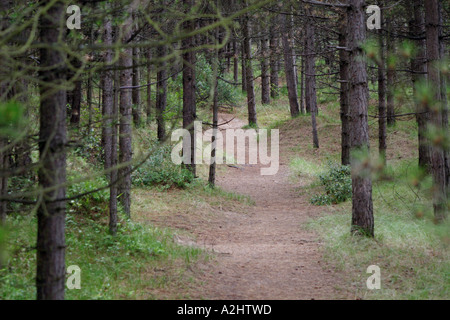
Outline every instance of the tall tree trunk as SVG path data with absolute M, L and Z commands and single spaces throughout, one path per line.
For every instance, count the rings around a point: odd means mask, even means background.
M 110 180 L 113 183 L 110 187 L 109 212 L 110 219 L 109 220 L 109 230 L 112 235 L 116 235 L 117 231 L 118 213 L 117 202 L 119 186 L 117 182 L 118 180 L 118 175 L 117 162 L 118 158 L 117 147 L 118 126 L 119 110 L 119 92 L 120 84 L 119 71 L 115 69 L 113 74 L 114 78 L 114 94 L 113 98 L 112 119 L 111 142 L 111 158 L 110 163 L 111 167 Z
M 82 88 L 82 81 L 81 79 L 77 79 L 74 83 L 75 87 L 72 92 L 71 96 L 72 100 L 71 109 L 71 114 L 70 123 L 74 125 L 79 125 L 80 121 L 81 114 L 81 110 Z M 81 63 L 78 59 L 74 59 L 74 66 L 75 68 L 79 68 L 81 67 Z
M 183 53 L 183 128 L 186 129 L 190 132 L 190 162 L 192 162 L 186 166 L 196 176 L 195 153 L 195 143 L 194 123 L 196 116 L 196 78 L 195 69 L 196 57 L 194 51 L 191 50 Z M 184 39 L 182 45 L 184 50 L 192 49 L 195 45 L 193 36 L 188 38 Z M 195 21 L 192 20 L 185 22 L 184 27 L 186 34 L 195 29 Z M 185 6 L 186 14 L 188 14 L 190 10 L 194 5 L 194 0 L 184 0 L 183 2 Z
M 124 211 L 128 218 L 130 217 L 131 195 L 131 171 L 132 149 L 132 90 L 128 89 L 122 89 L 120 92 L 120 111 L 119 158 L 119 164 L 127 164 L 119 170 L 120 186 L 121 197 L 120 198 Z M 126 48 L 121 54 L 119 58 L 119 65 L 122 69 L 120 73 L 120 87 L 128 87 L 132 86 L 132 72 L 133 62 L 132 55 L 133 53 L 131 48 Z M 131 25 L 132 21 L 131 14 L 124 25 L 124 41 L 130 38 L 132 31 Z
M 233 67 L 233 71 L 234 83 L 237 84 L 239 80 L 239 66 L 238 49 L 237 42 L 234 38 L 233 42 L 234 58 Z
M 448 103 L 447 98 L 447 92 L 446 75 L 441 69 L 440 78 L 440 93 L 441 97 L 442 109 L 443 131 L 449 133 Z M 441 0 L 439 3 L 439 7 L 438 11 L 439 15 L 439 53 L 441 61 L 446 61 L 445 52 L 444 32 L 443 28 L 444 24 L 443 17 L 443 1 Z M 445 177 L 446 190 L 447 194 L 447 200 L 450 195 L 450 149 L 447 144 L 447 146 L 444 150 Z
M 395 125 L 396 120 L 395 119 L 395 98 L 394 96 L 395 92 L 396 70 L 395 71 L 396 66 L 392 58 L 395 53 L 395 43 L 394 38 L 392 35 L 392 24 L 389 19 L 386 19 L 386 23 L 388 31 L 387 44 L 387 58 L 388 56 L 386 84 L 387 86 L 387 125 L 391 126 Z
M 349 60 L 349 64 L 348 68 L 349 74 L 349 104 L 351 107 L 349 111 L 350 118 L 351 140 L 351 150 L 359 150 L 369 149 L 368 116 L 368 87 L 366 65 L 364 61 L 364 54 L 360 45 L 366 40 L 366 24 L 364 6 L 366 1 L 362 0 L 349 0 L 350 6 L 347 11 Z M 352 213 L 351 232 L 354 234 L 360 234 L 372 237 L 374 236 L 374 226 L 372 196 L 372 182 L 370 176 L 360 171 L 352 170 Z M 357 163 L 358 159 L 351 157 L 351 164 L 354 170 Z
M 270 61 L 270 78 L 271 98 L 275 98 L 279 96 L 279 79 L 278 74 L 279 70 L 278 65 L 278 53 L 279 39 L 276 35 L 272 27 L 270 30 L 270 52 L 271 56 Z
M 350 132 L 349 104 L 348 100 L 349 90 L 349 77 L 348 73 L 349 61 L 349 57 L 348 52 L 344 49 L 339 50 L 340 86 L 340 107 L 341 129 L 341 161 L 342 165 L 350 165 Z M 348 47 L 347 34 L 347 13 L 343 11 L 340 19 L 339 38 L 339 47 L 344 48 Z
M 282 28 L 282 42 L 283 46 L 285 67 L 286 81 L 287 85 L 291 116 L 294 117 L 299 114 L 299 109 L 297 87 L 297 82 L 295 74 L 294 66 L 294 62 L 292 54 L 290 35 L 291 32 L 289 28 L 288 18 L 284 14 L 280 14 L 280 21 Z
M 151 61 L 152 56 L 151 53 L 151 48 L 148 48 L 147 51 L 147 96 L 146 117 L 146 121 L 148 126 L 151 122 L 151 101 L 152 91 L 150 83 L 151 83 L 152 66 Z
M 211 188 L 215 188 L 216 170 L 216 151 L 217 143 L 218 121 L 218 83 L 217 79 L 219 58 L 217 51 L 214 58 L 213 73 L 214 84 L 213 103 L 213 130 L 211 148 L 211 161 L 209 171 L 208 183 Z
M 247 81 L 246 70 L 247 70 L 246 66 L 245 49 L 245 45 L 243 40 L 241 43 L 241 69 L 242 81 L 241 85 L 242 89 L 243 92 L 247 92 Z
M 257 125 L 256 105 L 254 88 L 254 84 L 252 64 L 251 41 L 250 36 L 250 32 L 249 17 L 247 13 L 243 18 L 244 22 L 243 26 L 244 38 L 244 47 L 245 67 L 246 81 L 247 97 L 248 115 L 248 119 L 249 125 Z
M 166 136 L 164 115 L 166 107 L 167 101 L 167 61 L 162 61 L 159 67 L 157 74 L 157 80 L 156 103 L 156 109 L 157 131 L 158 141 L 163 142 Z M 158 59 L 164 58 L 167 54 L 167 45 L 163 45 L 157 48 Z
M 440 134 L 444 134 L 443 119 L 443 109 L 441 104 L 440 77 L 440 72 L 436 64 L 440 57 L 439 32 L 439 9 L 438 0 L 427 0 L 425 4 L 426 45 L 427 51 L 427 62 L 428 78 L 430 90 L 434 90 L 434 100 L 430 106 L 430 123 Z M 433 205 L 435 218 L 437 222 L 441 222 L 447 217 L 447 202 L 446 179 L 444 145 L 437 143 L 433 143 L 431 147 L 431 170 L 433 178 Z
M 416 110 L 416 120 L 418 124 L 418 140 L 419 166 L 429 172 L 431 165 L 431 158 L 429 141 L 426 136 L 427 128 L 427 124 L 429 120 L 429 110 L 428 106 L 422 104 L 415 100 Z M 411 59 L 411 66 L 414 97 L 416 93 L 416 87 L 421 81 L 425 79 L 426 65 L 425 40 L 416 40 L 417 53 L 416 56 Z M 421 0 L 414 0 L 413 5 L 412 19 L 409 23 L 409 29 L 412 37 L 423 37 L 425 33 L 425 24 L 423 10 L 423 5 Z
M 7 175 L 8 164 L 7 147 L 8 141 L 5 137 L 0 137 L 0 223 L 0 227 L 4 225 L 6 221 L 7 211 L 7 201 L 1 199 L 2 197 L 7 195 L 7 184 L 8 180 Z M 0 268 L 2 265 L 2 261 L 0 261 Z
M 301 66 L 300 71 L 301 75 L 300 84 L 300 110 L 302 114 L 305 114 L 306 113 L 305 104 L 305 99 L 304 95 L 305 89 L 305 75 L 304 77 L 305 71 L 305 60 L 304 53 L 301 58 Z M 303 53 L 305 52 L 304 50 Z
M 42 199 L 37 211 L 38 222 L 36 287 L 38 300 L 64 300 L 65 274 L 65 200 L 65 189 L 63 185 L 66 181 L 66 155 L 65 150 L 67 142 L 66 131 L 66 92 L 62 90 L 55 90 L 55 85 L 62 85 L 66 79 L 64 64 L 65 58 L 62 53 L 57 47 L 63 45 L 58 41 L 63 41 L 65 30 L 60 30 L 65 16 L 65 8 L 64 3 L 58 1 L 47 10 L 46 14 L 40 17 L 40 41 L 43 45 L 40 51 L 39 89 L 40 93 L 40 119 L 39 150 L 41 166 L 39 170 L 39 184 L 42 189 L 53 188 L 43 194 Z M 50 1 L 41 1 L 40 5 L 45 6 Z
M 87 86 L 86 90 L 87 90 L 86 96 L 86 100 L 88 108 L 88 125 L 87 129 L 88 135 L 90 135 L 92 126 L 92 118 L 93 116 L 92 111 L 93 113 L 92 106 L 92 76 L 89 72 L 87 82 Z
M 378 64 L 378 98 L 379 102 L 378 107 L 378 112 L 379 120 L 378 118 L 379 130 L 379 155 L 383 160 L 386 165 L 386 151 L 387 147 L 386 142 L 386 121 L 387 123 L 386 114 L 386 92 L 385 69 L 385 61 L 384 40 L 381 28 L 378 32 L 379 41 L 380 55 L 379 53 L 380 60 Z
M 270 104 L 270 87 L 269 64 L 269 51 L 268 40 L 264 36 L 261 40 L 261 75 L 262 79 L 261 86 L 261 98 L 262 104 Z
M 140 88 L 133 88 L 132 91 L 132 103 L 133 105 L 132 110 L 133 122 L 135 127 L 139 127 L 141 123 L 141 111 L 140 107 L 141 101 Z M 140 50 L 137 46 L 132 49 L 133 58 L 132 85 L 133 87 L 140 86 L 140 70 L 139 68 Z
M 113 54 L 111 49 L 107 49 L 104 57 L 107 70 L 103 74 L 103 96 L 102 100 L 103 108 L 103 125 L 102 132 L 104 144 L 103 146 L 104 154 L 104 167 L 106 171 L 111 168 L 112 164 L 113 152 L 115 157 L 117 157 L 117 152 L 115 147 L 113 151 L 113 132 L 116 120 L 114 112 L 115 107 L 117 110 L 117 105 L 114 105 L 114 101 L 115 93 L 113 89 L 113 72 L 111 66 L 113 58 Z M 109 225 L 110 233 L 114 235 L 116 233 L 117 225 L 117 205 L 113 206 L 112 207 L 110 202 L 110 216 Z M 106 20 L 105 27 L 103 38 L 104 45 L 112 45 L 112 25 L 111 20 Z M 110 187 L 110 198 L 117 198 L 117 194 L 112 193 L 112 187 Z M 113 182 L 112 173 L 109 173 L 109 183 Z M 115 178 L 117 180 L 117 170 Z M 114 83 L 117 87 L 118 82 Z
M 306 78 L 305 85 L 305 97 L 306 111 L 311 112 L 312 122 L 313 141 L 313 145 L 315 148 L 319 148 L 318 134 L 317 131 L 316 116 L 318 112 L 317 103 L 316 91 L 315 68 L 315 48 L 314 27 L 312 21 L 308 21 L 306 25 L 305 48 L 306 48 L 305 67 Z

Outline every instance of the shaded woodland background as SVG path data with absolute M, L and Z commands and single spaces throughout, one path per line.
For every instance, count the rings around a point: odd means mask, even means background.
M 193 122 L 201 120 L 206 128 L 219 128 L 218 112 L 239 112 L 247 118 L 249 128 L 261 127 L 258 111 L 265 105 L 276 105 L 284 98 L 291 118 L 307 117 L 312 149 L 326 148 L 319 139 L 321 106 L 331 101 L 337 102 L 340 129 L 339 162 L 328 177 L 322 176 L 327 196 L 313 200 L 318 204 L 335 204 L 351 198 L 351 235 L 373 238 L 376 233 L 372 195 L 373 179 L 390 179 L 386 172 L 390 130 L 406 122 L 412 124 L 414 137 L 417 142 L 413 189 L 432 204 L 433 222 L 445 226 L 448 220 L 450 171 L 448 121 L 448 2 L 435 0 L 387 1 L 342 0 L 338 1 L 282 1 L 258 0 L 236 1 L 165 0 L 157 1 L 15 1 L 1 0 L 0 8 L 0 217 L 3 225 L 0 238 L 1 281 L 6 285 L 18 252 L 26 251 L 27 268 L 35 270 L 37 299 L 65 299 L 66 247 L 91 243 L 67 234 L 66 226 L 81 231 L 87 226 L 93 227 L 111 249 L 122 242 L 138 251 L 147 249 L 150 235 L 133 223 L 132 196 L 136 187 L 156 187 L 163 191 L 186 188 L 200 181 L 214 190 L 216 166 L 211 165 L 205 178 L 195 165 L 174 166 L 170 161 L 171 130 L 182 127 L 193 132 Z M 381 30 L 367 30 L 365 7 L 374 3 L 382 9 Z M 81 29 L 68 30 L 66 9 L 72 3 L 81 7 Z M 26 220 L 37 230 L 12 239 L 12 230 Z M 370 149 L 369 122 L 377 122 L 378 146 Z M 159 239 L 150 250 L 157 256 L 165 250 Z M 12 290 L 1 298 L 22 298 Z M 7 249 L 14 240 L 18 246 L 17 253 Z M 20 246 L 34 237 L 36 246 Z M 97 229 L 101 219 L 107 219 L 107 227 Z M 142 243 L 131 237 L 132 233 L 142 235 Z M 186 249 L 180 255 L 198 255 Z M 277 108 L 269 112 L 281 113 Z

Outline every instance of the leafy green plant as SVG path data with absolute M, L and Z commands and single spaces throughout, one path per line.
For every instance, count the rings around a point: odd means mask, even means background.
M 132 181 L 135 186 L 159 186 L 160 188 L 167 189 L 171 187 L 185 188 L 193 181 L 194 177 L 191 171 L 179 165 L 174 164 L 171 159 L 171 145 L 161 146 L 155 147 L 155 150 L 149 159 L 132 174 Z
M 88 215 L 92 217 L 100 216 L 108 211 L 109 201 L 109 189 L 108 188 L 90 193 L 74 200 L 68 201 L 68 204 L 70 212 L 74 212 L 80 214 Z M 102 176 L 95 179 L 91 179 L 77 183 L 70 184 L 67 189 L 67 196 L 72 197 L 99 189 L 107 185 L 106 181 Z M 71 176 L 68 180 L 75 180 L 76 176 Z
M 319 174 L 319 179 L 321 184 L 325 189 L 325 193 L 323 194 L 316 195 L 311 198 L 311 203 L 317 205 L 324 205 L 335 204 L 340 203 L 345 201 L 352 196 L 352 189 L 351 172 L 349 166 L 345 166 L 335 163 L 330 162 L 326 171 Z
M 74 149 L 75 154 L 81 156 L 89 162 L 94 164 L 102 161 L 103 148 L 101 144 L 101 136 L 94 134 L 89 134 L 85 131 L 80 133 L 79 143 L 77 145 Z

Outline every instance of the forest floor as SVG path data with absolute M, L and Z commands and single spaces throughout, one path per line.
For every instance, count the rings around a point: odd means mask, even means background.
M 151 219 L 154 224 L 177 229 L 182 221 L 183 229 L 188 230 L 190 235 L 177 236 L 177 241 L 183 245 L 190 245 L 204 249 L 211 253 L 213 258 L 196 264 L 191 270 L 194 281 L 187 290 L 187 296 L 194 299 L 350 299 L 350 291 L 345 289 L 342 275 L 324 261 L 321 245 L 317 235 L 301 227 L 307 220 L 323 212 L 323 208 L 310 205 L 308 197 L 298 192 L 299 184 L 292 182 L 289 164 L 293 140 L 288 133 L 280 130 L 280 165 L 277 175 L 260 175 L 260 167 L 268 167 L 259 164 L 228 166 L 224 164 L 217 170 L 216 183 L 220 188 L 226 191 L 249 196 L 255 204 L 242 211 L 232 211 L 214 208 L 214 214 L 194 219 L 187 213 L 179 212 L 175 221 L 165 216 L 152 215 Z M 231 114 L 220 113 L 219 123 L 231 121 L 220 129 L 240 129 L 247 123 Z

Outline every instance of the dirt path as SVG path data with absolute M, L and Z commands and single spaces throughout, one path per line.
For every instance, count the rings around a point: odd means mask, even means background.
M 300 196 L 288 179 L 289 173 L 287 159 L 283 158 L 283 146 L 280 148 L 280 167 L 278 173 L 272 176 L 264 176 L 260 174 L 260 165 L 239 165 L 238 168 L 228 167 L 226 172 L 217 175 L 217 185 L 228 191 L 248 195 L 256 202 L 248 213 L 232 212 L 225 212 L 205 230 L 198 232 L 197 243 L 216 252 L 216 259 L 211 263 L 201 266 L 200 280 L 204 285 L 193 293 L 193 297 L 200 297 L 208 299 L 344 299 L 348 297 L 344 290 L 339 289 L 341 282 L 338 274 L 323 262 L 319 243 L 316 235 L 302 229 L 300 225 L 310 217 L 318 214 L 320 209 L 310 205 L 307 198 Z M 241 128 L 246 123 L 236 118 L 223 128 Z M 221 114 L 219 124 L 232 119 L 233 115 Z

